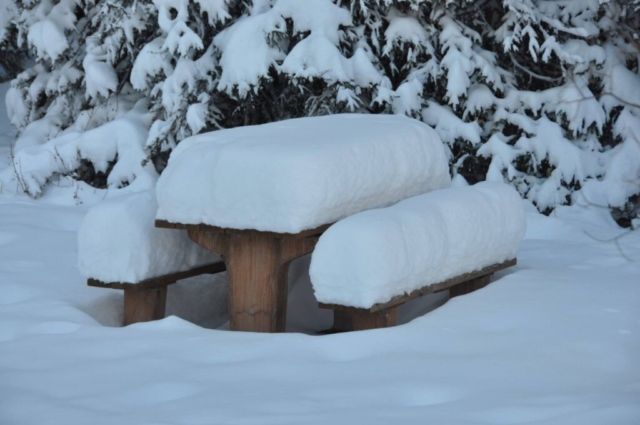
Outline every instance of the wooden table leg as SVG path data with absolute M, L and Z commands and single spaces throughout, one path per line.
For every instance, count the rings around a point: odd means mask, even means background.
M 253 231 L 228 232 L 223 234 L 209 231 L 189 230 L 190 236 L 195 242 L 208 249 L 221 255 L 225 261 L 228 275 L 229 299 L 230 329 L 236 331 L 271 332 L 284 332 L 286 323 L 287 285 L 289 263 L 294 259 L 312 251 L 318 238 L 291 239 L 278 237 L 272 233 Z
M 276 238 L 254 234 L 248 235 L 230 235 L 230 243 L 225 258 L 227 266 L 229 290 L 229 300 L 230 330 L 265 332 L 284 332 L 282 320 L 278 320 L 279 313 L 286 305 L 286 288 L 282 288 L 282 282 L 287 280 L 281 277 L 279 251 L 279 242 Z

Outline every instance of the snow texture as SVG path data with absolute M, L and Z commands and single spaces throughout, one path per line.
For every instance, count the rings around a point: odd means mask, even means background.
M 431 128 L 421 122 L 403 116 L 343 114 L 332 116 L 296 119 L 276 123 L 211 132 L 184 140 L 172 153 L 167 167 L 158 181 L 157 188 L 159 208 L 157 217 L 172 222 L 190 224 L 206 224 L 229 228 L 295 233 L 333 222 L 366 209 L 387 206 L 405 198 L 449 186 L 450 180 L 447 161 L 441 140 Z
M 78 261 L 80 272 L 84 277 L 97 279 L 104 282 L 138 283 L 143 280 L 168 274 L 187 270 L 216 261 L 213 254 L 191 241 L 185 230 L 155 228 L 154 224 L 157 207 L 154 191 L 150 190 L 109 199 L 89 209 L 80 227 L 78 234 Z
M 90 160 L 97 172 L 105 172 L 110 169 L 107 180 L 107 188 L 115 189 L 126 187 L 128 191 L 146 190 L 154 186 L 158 176 L 152 163 L 145 162 L 147 155 L 144 148 L 151 116 L 147 110 L 145 101 L 139 101 L 133 108 L 112 121 L 92 129 L 85 131 L 91 117 L 84 115 L 76 124 L 45 143 L 56 120 L 55 115 L 31 123 L 22 133 L 15 143 L 14 148 L 13 167 L 0 170 L 0 181 L 8 185 L 13 182 L 25 192 L 35 197 L 42 195 L 43 188 L 46 183 L 67 175 L 79 167 L 82 158 Z
M 214 44 L 222 53 L 220 63 L 222 70 L 218 89 L 232 94 L 235 88 L 242 98 L 252 89 L 256 89 L 262 79 L 268 77 L 269 69 L 274 68 L 294 78 L 307 79 L 320 78 L 330 83 L 348 83 L 364 87 L 379 84 L 382 80 L 382 76 L 372 63 L 362 48 L 355 48 L 352 57 L 346 58 L 339 49 L 340 43 L 343 39 L 340 28 L 353 26 L 349 11 L 334 4 L 328 0 L 308 0 L 303 3 L 297 0 L 278 0 L 272 8 L 241 19 L 215 37 Z M 287 54 L 268 38 L 286 33 L 287 28 L 286 19 L 293 21 L 293 34 L 310 34 L 302 40 Z
M 410 198 L 387 208 L 365 211 L 342 220 L 332 226 L 322 235 L 312 256 L 310 275 L 316 297 L 322 303 L 368 308 L 414 290 L 515 258 L 519 244 L 525 233 L 525 218 L 521 200 L 517 192 L 507 184 L 484 182 L 473 186 L 444 189 Z
M 56 4 L 51 0 L 44 0 L 35 7 L 38 15 L 47 16 L 30 26 L 27 36 L 28 42 L 36 49 L 38 57 L 47 57 L 55 62 L 61 54 L 69 48 L 69 43 L 65 34 L 66 31 L 71 31 L 75 30 L 76 16 L 73 10 L 80 5 L 78 0 L 61 0 Z

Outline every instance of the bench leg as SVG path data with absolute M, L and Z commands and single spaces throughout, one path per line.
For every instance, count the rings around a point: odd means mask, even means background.
M 490 280 L 491 274 L 483 276 L 456 285 L 449 288 L 449 295 L 451 299 L 458 296 L 467 294 L 479 289 L 483 288 L 489 284 Z
M 367 310 L 360 309 L 334 310 L 334 324 L 331 332 L 341 332 L 365 330 L 390 327 L 396 325 L 396 306 L 391 308 L 372 313 Z
M 125 289 L 124 302 L 124 325 L 126 326 L 134 323 L 152 321 L 164 318 L 166 302 L 167 286 L 164 285 L 159 287 L 147 289 Z

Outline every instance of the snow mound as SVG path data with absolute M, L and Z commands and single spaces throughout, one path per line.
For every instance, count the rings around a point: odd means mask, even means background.
M 183 271 L 216 261 L 215 256 L 190 240 L 185 230 L 159 229 L 154 227 L 154 219 L 157 205 L 153 191 L 145 191 L 103 201 L 89 210 L 79 229 L 78 240 L 79 270 L 85 278 L 92 278 L 105 282 L 137 283 L 143 280 L 171 273 Z
M 450 186 L 447 160 L 442 142 L 434 130 L 421 122 L 402 116 L 345 114 L 331 116 L 295 119 L 269 124 L 212 132 L 185 139 L 172 153 L 167 167 L 158 181 L 157 192 L 159 207 L 157 218 L 184 224 L 206 224 L 228 228 L 294 233 L 336 221 L 350 215 L 367 209 L 387 206 L 409 197 Z
M 503 183 L 484 182 L 473 186 L 446 189 L 414 197 L 387 208 L 366 211 L 349 217 L 335 224 L 322 235 L 312 256 L 310 275 L 318 302 L 366 308 L 428 285 L 514 258 L 525 232 L 526 223 L 521 199 L 514 189 Z

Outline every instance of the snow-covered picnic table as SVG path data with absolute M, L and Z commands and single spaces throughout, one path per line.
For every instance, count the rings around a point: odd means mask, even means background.
M 223 257 L 228 271 L 230 330 L 273 332 L 284 331 L 286 312 L 288 266 L 292 260 L 313 251 L 319 237 L 332 223 L 359 212 L 374 208 L 385 207 L 407 198 L 450 186 L 448 164 L 442 142 L 435 132 L 424 123 L 401 116 L 392 116 L 347 114 L 315 118 L 294 119 L 271 124 L 218 131 L 186 139 L 174 150 L 157 186 L 158 209 L 156 227 L 186 229 L 193 241 Z

